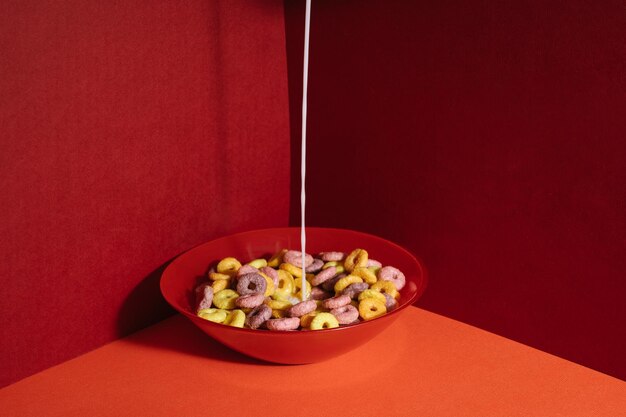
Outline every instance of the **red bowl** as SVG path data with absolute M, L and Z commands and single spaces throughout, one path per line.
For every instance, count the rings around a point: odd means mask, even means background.
M 348 252 L 356 248 L 366 249 L 373 259 L 400 269 L 406 275 L 406 286 L 402 289 L 398 308 L 376 319 L 344 327 L 312 331 L 281 332 L 238 328 L 215 323 L 199 318 L 194 314 L 193 291 L 200 277 L 205 277 L 209 263 L 230 256 L 246 262 L 261 257 L 268 257 L 283 248 L 299 249 L 300 245 L 300 228 L 279 228 L 251 231 L 227 236 L 198 246 L 181 255 L 166 268 L 160 280 L 161 291 L 167 302 L 207 334 L 228 347 L 249 356 L 271 362 L 286 364 L 301 364 L 319 362 L 347 352 L 367 342 L 395 321 L 403 311 L 421 296 L 426 286 L 427 281 L 425 269 L 415 257 L 403 248 L 391 242 L 375 236 L 350 230 L 307 227 L 307 252 L 313 254 L 325 251 L 341 251 Z

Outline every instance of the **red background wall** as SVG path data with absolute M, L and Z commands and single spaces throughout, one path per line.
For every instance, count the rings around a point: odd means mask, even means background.
M 287 225 L 288 213 L 289 154 L 288 105 L 283 9 L 280 0 L 171 2 L 5 1 L 0 5 L 0 95 L 0 287 L 0 387 L 89 350 L 169 315 L 158 289 L 159 267 L 183 250 L 218 236 L 252 228 Z
M 626 85 L 626 16 L 622 1 L 446 1 L 314 0 L 312 14 L 309 101 L 307 217 L 310 225 L 354 228 L 393 239 L 423 258 L 431 276 L 430 285 L 419 305 L 626 380 L 625 334 L 626 208 Z M 299 138 L 304 1 L 285 0 L 292 135 L 292 225 L 299 222 Z

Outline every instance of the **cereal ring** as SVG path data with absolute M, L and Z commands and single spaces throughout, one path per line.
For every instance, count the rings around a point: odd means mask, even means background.
M 216 268 L 219 273 L 235 272 L 241 267 L 241 263 L 236 259 L 232 257 L 229 257 L 222 259 L 218 264 Z
M 272 314 L 272 310 L 268 305 L 262 304 L 251 311 L 246 317 L 245 324 L 249 327 L 253 329 L 257 329 L 270 318 Z
M 201 311 L 199 310 L 211 308 L 213 297 L 214 292 L 212 287 L 209 284 L 205 283 L 197 287 L 195 291 L 196 295 L 196 312 Z
M 300 325 L 300 319 L 297 317 L 285 317 L 287 318 L 271 319 L 267 320 L 265 324 L 268 329 L 274 331 L 287 331 L 296 330 Z
M 340 274 L 345 272 L 345 270 L 344 266 L 342 262 L 332 261 L 325 263 L 322 269 L 327 269 L 334 266 L 336 271 L 336 274 Z
M 265 295 L 262 293 L 255 293 L 253 294 L 248 294 L 240 296 L 235 300 L 235 306 L 243 308 L 254 308 L 262 304 L 265 300 Z
M 347 286 L 354 283 L 363 282 L 363 278 L 353 275 L 349 275 L 344 277 L 337 281 L 334 287 L 335 293 L 339 293 L 344 290 Z
M 339 295 L 332 298 L 326 299 L 322 301 L 322 305 L 323 307 L 328 309 L 332 309 L 344 306 L 350 303 L 351 299 L 349 296 L 345 295 Z
M 301 327 L 305 327 L 306 328 L 310 327 L 311 322 L 315 316 L 316 316 L 321 312 L 316 310 L 306 314 L 300 317 L 300 323 Z
M 311 281 L 311 285 L 316 286 L 317 286 L 323 283 L 337 275 L 335 266 L 332 266 L 328 268 L 323 270 L 316 275 L 314 277 Z
M 300 317 L 311 312 L 316 310 L 318 304 L 313 300 L 307 300 L 294 305 L 287 309 L 286 312 L 289 317 Z
M 215 306 L 221 309 L 225 309 L 230 310 L 236 308 L 235 300 L 239 297 L 238 293 L 230 289 L 225 289 L 220 291 L 219 291 L 214 294 L 213 303 Z
M 268 276 L 262 272 L 258 272 L 266 281 L 266 289 L 264 295 L 267 297 L 273 295 L 275 291 L 275 286 L 273 280 Z
M 389 281 L 378 281 L 369 288 L 380 292 L 384 294 L 388 294 L 397 299 L 401 296 L 400 295 L 393 282 Z
M 217 323 L 221 323 L 228 317 L 228 312 L 224 310 L 220 309 L 212 308 L 202 309 L 198 311 L 197 315 L 202 318 L 209 321 Z
M 223 324 L 235 327 L 243 328 L 245 321 L 246 317 L 245 313 L 241 310 L 232 310 L 234 311 L 230 311 L 227 317 L 224 321 Z
M 265 304 L 274 310 L 285 310 L 292 306 L 292 303 L 288 301 L 284 300 L 279 300 L 271 299 L 269 300 L 265 300 Z
M 358 320 L 359 316 L 359 312 L 357 308 L 349 304 L 344 306 L 333 309 L 329 312 L 334 316 L 335 316 L 337 320 L 340 325 L 350 324 Z
M 265 259 L 261 258 L 260 258 L 252 261 L 247 264 L 257 269 L 267 266 L 267 262 Z
M 312 287 L 309 297 L 312 300 L 324 300 L 324 299 L 332 297 L 332 294 L 329 292 L 327 292 L 322 289 L 318 287 Z
M 387 311 L 391 311 L 395 309 L 398 305 L 398 302 L 390 295 L 386 293 L 384 294 L 383 294 L 386 300 L 385 306 L 386 306 Z
M 301 278 L 302 274 L 302 269 L 291 264 L 287 263 L 283 263 L 279 266 L 279 270 L 283 270 L 290 273 L 293 277 Z
M 221 279 L 213 282 L 212 286 L 214 293 L 216 293 L 229 287 L 231 283 L 231 279 Z
M 258 269 L 253 266 L 249 264 L 248 264 L 241 266 L 238 270 L 236 275 L 239 277 L 246 274 L 251 273 L 257 273 L 259 272 Z
M 368 259 L 368 252 L 363 249 L 355 249 L 347 256 L 344 262 L 344 266 L 347 271 L 351 272 L 357 267 L 366 267 Z
M 342 294 L 347 295 L 351 298 L 356 298 L 363 291 L 369 288 L 367 283 L 353 283 L 355 284 L 351 284 L 342 291 Z
M 231 279 L 232 275 L 232 274 L 221 273 L 215 272 L 209 272 L 208 276 L 212 281 L 221 280 L 226 280 Z
M 359 302 L 359 315 L 365 320 L 370 320 L 378 317 L 385 314 L 386 310 L 385 303 L 378 300 L 374 298 L 366 298 Z
M 371 267 L 367 267 L 367 269 L 374 273 L 376 276 L 378 273 L 378 272 L 381 268 L 382 267 L 373 266 Z
M 243 295 L 255 293 L 265 293 L 267 287 L 267 283 L 264 277 L 257 273 L 251 273 L 242 275 L 239 279 L 236 287 L 238 294 Z
M 380 268 L 382 267 L 382 263 L 376 260 L 372 259 L 368 259 L 366 267 L 367 265 L 368 269 L 370 267 L 375 267 Z
M 286 297 L 294 293 L 295 287 L 295 282 L 293 277 L 289 272 L 282 270 L 277 271 L 278 277 L 278 285 L 276 286 L 275 293 L 282 294 Z
M 261 268 L 260 267 L 260 272 L 264 273 L 272 279 L 275 287 L 278 287 L 278 272 L 274 269 L 272 267 L 266 266 Z
M 402 289 L 405 285 L 406 281 L 405 276 L 400 270 L 391 266 L 387 266 L 382 268 L 378 272 L 378 276 L 379 280 L 393 282 L 395 286 L 398 291 Z
M 358 300 L 361 301 L 367 298 L 373 298 L 378 300 L 382 302 L 382 303 L 386 303 L 386 299 L 384 295 L 380 292 L 376 290 L 370 289 L 368 289 L 364 291 L 359 295 Z
M 286 317 L 286 311 L 284 310 L 272 310 L 272 318 L 282 318 Z
M 376 274 L 375 274 L 367 268 L 365 267 L 357 267 L 353 269 L 352 275 L 360 276 L 366 284 L 373 284 L 377 281 Z
M 296 290 L 301 290 L 302 284 L 302 279 L 300 278 L 301 279 L 294 280 Z M 311 285 L 309 281 L 305 280 L 305 285 L 307 294 L 309 294 L 311 290 Z
M 324 262 L 320 259 L 314 259 L 312 264 L 305 268 L 305 272 L 308 273 L 318 273 L 322 268 L 324 264 Z
M 326 281 L 322 284 L 322 288 L 327 291 L 334 291 L 334 287 L 335 285 L 338 281 L 346 276 L 345 274 L 340 274 Z
M 320 255 L 321 259 L 326 262 L 333 261 L 342 261 L 346 255 L 342 252 L 321 252 Z
M 287 249 L 282 249 L 282 250 L 278 252 L 270 258 L 270 259 L 267 264 L 269 267 L 276 268 L 283 262 L 283 257 L 284 255 L 287 251 Z
M 310 324 L 310 329 L 315 330 L 326 329 L 339 327 L 339 324 L 336 318 L 330 313 L 325 312 L 321 312 L 315 316 L 312 320 Z
M 290 264 L 299 268 L 302 268 L 302 252 L 293 250 L 289 250 L 284 254 L 283 259 L 284 262 Z M 309 266 L 313 263 L 313 257 L 310 255 L 305 253 L 304 264 L 305 268 Z

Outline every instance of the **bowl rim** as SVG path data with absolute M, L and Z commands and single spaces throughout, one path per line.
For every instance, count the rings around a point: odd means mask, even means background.
M 428 273 L 421 260 L 403 247 L 391 241 L 376 235 L 350 229 L 319 227 L 307 227 L 306 230 L 330 231 L 347 232 L 380 240 L 409 256 L 415 262 L 422 274 L 422 284 L 411 297 L 392 311 L 373 319 L 335 328 L 306 331 L 297 330 L 289 331 L 272 331 L 234 327 L 205 320 L 178 306 L 175 302 L 168 297 L 164 290 L 164 282 L 168 279 L 169 271 L 188 253 L 202 246 L 218 241 L 252 233 L 277 232 L 284 230 L 300 230 L 300 227 L 281 227 L 254 229 L 222 236 L 194 246 L 184 251 L 175 257 L 173 261 L 169 263 L 162 273 L 160 280 L 160 292 L 169 305 L 192 321 L 201 320 L 203 324 L 218 329 L 249 334 L 259 334 L 278 337 L 288 335 L 292 336 L 312 333 L 317 334 L 323 333 L 328 334 L 332 332 L 346 331 L 364 326 L 382 319 L 396 318 L 401 311 L 410 306 L 422 296 L 428 284 Z

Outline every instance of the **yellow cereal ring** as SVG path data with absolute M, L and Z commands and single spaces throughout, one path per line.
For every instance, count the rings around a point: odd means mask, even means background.
M 218 273 L 235 272 L 241 267 L 241 263 L 236 259 L 232 257 L 228 257 L 223 259 L 218 263 L 218 264 L 216 268 Z
M 302 278 L 302 269 L 291 264 L 287 263 L 283 263 L 279 266 L 279 270 L 283 270 L 287 272 L 292 275 L 292 277 Z
M 344 266 L 347 271 L 351 273 L 356 267 L 367 267 L 368 255 L 367 251 L 363 249 L 355 249 L 347 256 L 344 262 Z
M 359 302 L 358 311 L 359 309 L 359 315 L 365 320 L 370 320 L 383 315 L 386 313 L 386 308 L 385 303 L 378 300 L 374 298 L 365 298 Z
M 198 311 L 197 315 L 202 318 L 209 321 L 217 323 L 223 323 L 228 316 L 228 312 L 224 310 L 212 308 L 207 309 L 202 309 Z
M 348 286 L 350 285 L 350 284 L 363 282 L 362 278 L 355 275 L 349 275 L 342 278 L 337 281 L 334 287 L 335 292 L 338 293 L 342 291 Z
M 386 303 L 386 299 L 384 295 L 380 292 L 376 290 L 368 289 L 360 293 L 358 299 L 360 301 L 367 298 L 373 298 L 378 300 L 384 303 Z
M 239 297 L 238 293 L 230 289 L 224 289 L 214 294 L 213 303 L 217 308 L 231 310 L 236 307 L 235 300 Z
M 212 286 L 214 293 L 214 294 L 229 287 L 231 282 L 231 279 L 221 279 L 213 282 Z
M 278 284 L 274 291 L 279 291 L 292 294 L 295 292 L 295 282 L 293 277 L 290 273 L 286 271 L 281 269 L 282 270 L 278 270 Z
M 293 305 L 289 301 L 283 300 L 270 299 L 265 301 L 265 304 L 271 308 L 273 310 L 285 310 L 292 306 Z
M 271 259 L 267 262 L 267 266 L 269 266 L 273 268 L 277 268 L 283 261 L 283 258 L 284 254 L 289 250 L 285 249 L 282 249 L 270 258 Z
M 274 293 L 275 289 L 274 282 L 271 278 L 264 273 L 263 272 L 259 272 L 260 275 L 263 276 L 267 283 L 266 290 L 264 294 L 266 297 L 270 296 Z
M 358 276 L 362 278 L 364 282 L 370 285 L 374 284 L 377 280 L 376 274 L 375 274 L 367 268 L 363 267 L 357 267 L 352 271 L 352 275 L 354 275 Z
M 265 259 L 261 258 L 257 259 L 256 259 L 248 263 L 248 265 L 252 266 L 258 269 L 267 266 L 267 262 Z
M 378 281 L 370 287 L 373 291 L 374 290 L 378 291 L 384 294 L 388 294 L 397 300 L 400 296 L 399 292 L 391 281 Z
M 313 318 L 310 324 L 310 329 L 315 330 L 326 329 L 339 327 L 339 324 L 336 318 L 330 313 L 324 312 L 320 312 Z
M 305 327 L 306 328 L 310 327 L 312 321 L 314 317 L 315 317 L 321 312 L 316 310 L 316 311 L 311 312 L 304 315 L 300 317 L 301 323 L 301 327 Z
M 243 328 L 245 322 L 246 316 L 246 314 L 241 310 L 237 309 L 237 310 L 230 311 L 226 319 L 224 320 L 223 324 L 224 324 L 235 327 Z
M 378 272 L 382 267 L 374 266 L 370 266 L 372 267 L 368 267 L 367 269 L 374 273 L 376 276 Z
M 301 290 L 302 284 L 302 279 L 300 278 L 301 279 L 294 280 L 296 290 Z M 305 285 L 306 289 L 305 291 L 307 295 L 311 293 L 311 283 L 305 280 Z M 298 292 L 297 294 L 301 292 L 299 291 Z
M 272 310 L 272 318 L 282 318 L 286 317 L 286 311 L 284 310 Z
M 221 280 L 226 280 L 231 278 L 232 276 L 231 274 L 214 272 L 210 272 L 209 274 L 209 278 L 214 281 Z

